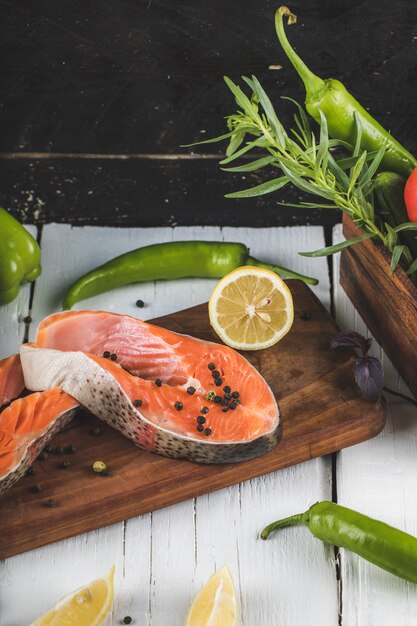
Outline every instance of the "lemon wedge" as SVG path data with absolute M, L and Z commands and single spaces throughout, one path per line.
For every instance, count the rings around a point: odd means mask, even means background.
M 187 619 L 186 626 L 236 626 L 237 622 L 237 611 L 236 594 L 230 572 L 227 566 L 223 566 L 220 570 L 213 574 L 200 591 L 192 603 Z
M 98 579 L 79 589 L 72 594 L 64 598 L 49 612 L 32 623 L 31 626 L 97 626 L 102 623 L 109 611 L 113 602 L 114 590 L 113 584 L 114 570 L 113 565 L 106 578 Z
M 294 317 L 292 295 L 286 283 L 276 274 L 270 270 L 249 266 L 243 266 L 234 270 L 222 278 L 213 290 L 209 302 L 209 317 L 212 327 L 226 345 L 241 350 L 257 350 L 269 347 L 278 342 L 291 328 Z

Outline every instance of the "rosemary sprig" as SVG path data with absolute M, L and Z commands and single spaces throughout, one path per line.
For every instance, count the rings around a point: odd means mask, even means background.
M 284 202 L 280 204 L 305 208 L 335 208 L 346 212 L 364 232 L 363 236 L 312 252 L 301 252 L 306 256 L 321 256 L 335 253 L 364 239 L 377 238 L 392 254 L 391 271 L 403 258 L 410 272 L 417 270 L 407 246 L 399 244 L 397 234 L 400 230 L 415 229 L 417 224 L 406 223 L 394 228 L 376 218 L 374 204 L 375 176 L 386 149 L 384 145 L 377 151 L 369 153 L 360 147 L 362 131 L 360 120 L 356 118 L 356 145 L 329 138 L 326 117 L 321 113 L 320 135 L 318 141 L 312 131 L 306 114 L 301 105 L 289 98 L 296 108 L 294 119 L 295 126 L 288 133 L 279 118 L 269 98 L 256 77 L 243 77 L 243 81 L 250 87 L 251 93 L 248 97 L 242 89 L 226 76 L 225 81 L 232 93 L 239 108 L 237 112 L 225 118 L 229 132 L 216 138 L 200 142 L 199 144 L 229 139 L 226 156 L 220 163 L 223 170 L 233 172 L 249 172 L 268 167 L 280 169 L 280 175 L 254 187 L 227 194 L 227 198 L 244 198 L 255 197 L 277 191 L 289 183 L 308 194 L 321 198 L 320 204 L 314 201 L 305 201 L 297 205 Z M 256 160 L 236 166 L 234 162 L 252 151 L 256 151 Z M 335 152 L 341 149 L 344 153 L 343 158 L 337 158 Z

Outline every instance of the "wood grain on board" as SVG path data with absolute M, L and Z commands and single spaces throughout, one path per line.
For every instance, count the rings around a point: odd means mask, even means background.
M 361 397 L 353 378 L 352 369 L 354 358 L 349 350 L 329 350 L 329 340 L 337 331 L 337 326 L 308 287 L 297 281 L 288 281 L 294 298 L 295 319 L 293 328 L 283 340 L 268 350 L 245 354 L 251 363 L 260 371 L 272 388 L 283 413 L 283 440 L 272 453 L 246 462 L 226 465 L 201 465 L 186 461 L 169 459 L 143 451 L 119 434 L 100 422 L 101 436 L 91 434 L 99 422 L 90 415 L 75 421 L 73 427 L 56 436 L 51 445 L 60 446 L 76 445 L 76 453 L 66 456 L 49 455 L 47 460 L 35 462 L 36 475 L 25 477 L 4 496 L 0 508 L 0 557 L 8 557 L 71 536 L 97 528 L 256 477 L 357 443 L 375 435 L 384 427 L 385 411 L 382 403 L 371 404 Z M 216 340 L 208 322 L 206 304 L 198 306 L 154 320 L 157 324 L 175 331 L 189 333 L 205 339 Z M 103 460 L 111 470 L 111 476 L 105 477 L 93 472 L 92 465 L 95 460 Z M 56 508 L 47 508 L 46 503 L 51 497 L 57 502 Z M 41 493 L 32 493 L 34 482 L 42 485 Z M 71 466 L 64 470 L 61 466 L 63 459 L 69 459 Z
M 340 266 L 340 283 L 378 342 L 382 345 L 384 349 L 413 393 L 417 398 L 417 288 L 399 265 L 394 273 L 390 273 L 390 258 L 386 250 L 368 239 L 342 251 Z M 350 218 L 343 217 L 343 234 L 347 240 L 361 235 L 362 231 L 356 227 Z

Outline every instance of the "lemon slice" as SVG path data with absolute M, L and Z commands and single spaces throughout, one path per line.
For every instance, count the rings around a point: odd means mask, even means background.
M 221 279 L 212 292 L 209 302 L 209 316 L 212 327 L 226 345 L 241 350 L 258 350 L 272 346 L 282 338 L 291 328 L 294 316 L 292 295 L 284 281 L 276 274 L 270 270 L 249 266 L 243 266 L 234 270 Z
M 62 599 L 53 609 L 43 616 L 37 619 L 31 626 L 97 626 L 102 623 L 109 611 L 113 602 L 114 590 L 113 585 L 114 565 L 110 570 L 106 578 L 97 579 L 86 586 L 77 590 L 72 594 Z
M 237 614 L 236 595 L 231 575 L 227 566 L 223 566 L 220 570 L 213 574 L 206 583 L 195 598 L 188 614 L 186 626 L 236 626 L 237 622 Z

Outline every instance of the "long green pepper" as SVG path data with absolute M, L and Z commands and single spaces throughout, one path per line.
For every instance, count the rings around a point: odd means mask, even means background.
M 299 274 L 281 266 L 266 264 L 249 255 L 247 247 L 243 243 L 227 242 L 193 241 L 181 241 L 156 244 L 136 249 L 117 257 L 98 267 L 81 277 L 68 289 L 63 302 L 63 309 L 69 309 L 78 301 L 130 283 L 158 280 L 166 280 L 191 277 L 210 278 L 220 278 L 240 266 L 249 265 L 271 270 L 287 277 L 297 278 L 309 284 L 318 284 L 316 279 Z
M 275 17 L 276 30 L 279 41 L 284 51 L 298 73 L 304 84 L 306 91 L 305 105 L 307 110 L 316 121 L 320 124 L 320 110 L 327 120 L 329 135 L 335 139 L 344 140 L 352 145 L 356 143 L 357 123 L 354 118 L 359 119 L 362 128 L 361 147 L 368 151 L 377 151 L 385 144 L 386 150 L 379 169 L 393 171 L 407 177 L 417 165 L 417 160 L 374 119 L 347 90 L 340 81 L 333 79 L 324 80 L 314 74 L 305 64 L 293 49 L 289 43 L 284 30 L 283 17 L 287 16 L 289 25 L 296 23 L 296 17 L 287 7 L 283 6 L 277 10 Z
M 410 535 L 383 522 L 376 520 L 350 509 L 328 501 L 322 501 L 312 505 L 308 511 L 275 522 L 267 526 L 261 533 L 261 539 L 267 539 L 271 532 L 291 525 L 302 524 L 307 526 L 314 536 L 330 544 L 348 549 L 383 569 L 410 582 L 417 583 L 417 538 Z

